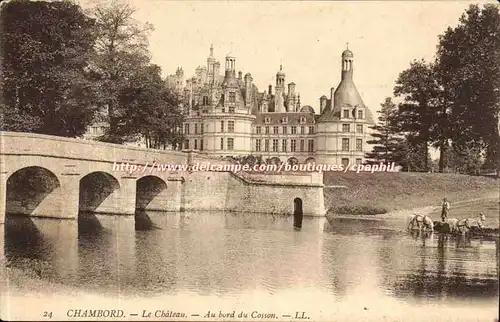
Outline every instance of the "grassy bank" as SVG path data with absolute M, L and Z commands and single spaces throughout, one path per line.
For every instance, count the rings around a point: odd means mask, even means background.
M 494 194 L 498 195 L 500 180 L 493 178 L 455 174 L 409 173 L 338 173 L 330 172 L 324 174 L 325 194 L 325 206 L 330 214 L 373 215 L 399 210 L 430 206 L 439 206 L 444 196 L 453 204 L 462 201 L 486 197 Z M 329 188 L 327 186 L 339 186 L 347 186 L 347 189 Z

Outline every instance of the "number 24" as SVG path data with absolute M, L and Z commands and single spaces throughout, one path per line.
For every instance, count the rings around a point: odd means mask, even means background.
M 48 318 L 52 318 L 52 312 L 50 312 L 44 311 L 43 316 L 43 317 Z

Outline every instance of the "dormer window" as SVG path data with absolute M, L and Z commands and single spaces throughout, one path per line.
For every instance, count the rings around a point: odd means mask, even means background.
M 359 119 L 363 119 L 363 110 L 358 110 L 357 113 L 358 113 L 357 118 Z
M 234 92 L 229 92 L 229 102 L 234 103 L 236 100 L 236 93 Z
M 306 118 L 304 117 L 300 117 L 300 120 L 299 121 L 301 124 L 306 123 Z
M 229 109 L 229 113 L 235 113 L 235 107 L 234 106 L 230 106 Z
M 288 118 L 286 117 L 282 117 L 281 122 L 282 124 L 286 124 L 288 122 Z
M 203 96 L 203 105 L 208 105 L 209 103 L 209 101 L 208 96 Z
M 265 117 L 265 124 L 270 124 L 271 122 L 271 118 L 269 117 Z
M 343 118 L 349 118 L 349 110 L 348 109 L 344 109 L 343 112 Z

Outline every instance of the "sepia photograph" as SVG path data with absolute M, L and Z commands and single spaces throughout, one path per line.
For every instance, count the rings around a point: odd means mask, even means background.
M 499 322 L 500 135 L 500 6 L 498 1 L 407 1 L 37 0 L 0 0 L 0 321 L 276 321 Z

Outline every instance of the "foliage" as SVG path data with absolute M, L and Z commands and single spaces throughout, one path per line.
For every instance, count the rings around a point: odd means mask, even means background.
M 414 138 L 411 136 L 407 136 L 404 140 L 400 141 L 399 145 L 394 154 L 394 162 L 401 166 L 403 171 L 426 172 L 430 170 L 430 166 L 432 162 L 430 155 L 425 146 L 425 143 L 421 142 L 418 138 Z
M 422 60 L 412 62 L 409 68 L 400 73 L 394 89 L 394 95 L 405 99 L 399 105 L 395 123 L 400 133 L 404 133 L 411 137 L 410 141 L 414 147 L 421 147 L 424 156 L 429 154 L 429 145 L 435 142 L 437 138 L 436 131 L 439 124 L 435 121 L 439 119 L 439 102 L 438 97 L 439 89 L 439 85 L 435 76 L 434 66 Z M 424 170 L 429 169 L 429 164 L 426 157 L 424 160 Z
M 20 0 L 14 0 L 4 5 L 1 12 L 2 36 L 2 67 L 3 74 L 2 93 L 5 104 L 2 108 L 3 118 L 1 126 L 5 130 L 32 132 L 73 137 L 82 135 L 92 120 L 95 109 L 96 85 L 88 80 L 88 61 L 92 53 L 95 38 L 93 32 L 94 21 L 86 16 L 78 6 L 68 1 L 49 2 Z
M 385 208 L 380 208 L 369 206 L 333 206 L 327 211 L 330 213 L 345 215 L 373 215 L 384 214 L 388 212 L 389 211 Z
M 126 140 L 118 127 L 118 123 L 126 113 L 124 109 L 129 102 L 124 101 L 123 91 L 130 89 L 133 83 L 149 66 L 149 57 L 147 37 L 153 28 L 148 24 L 141 24 L 133 19 L 134 9 L 130 5 L 115 1 L 107 5 L 98 5 L 87 12 L 96 20 L 96 31 L 97 37 L 95 47 L 96 53 L 92 60 L 92 68 L 95 82 L 99 84 L 101 89 L 102 100 L 109 110 L 109 132 L 103 137 L 104 141 L 120 143 Z
M 122 138 L 132 138 L 132 140 L 138 136 L 145 138 L 147 147 L 154 148 L 166 148 L 167 145 L 175 145 L 183 141 L 183 134 L 178 130 L 184 121 L 185 117 L 180 107 L 180 100 L 173 92 L 167 89 L 164 82 L 161 78 L 161 72 L 159 67 L 155 65 L 150 65 L 131 77 L 127 85 L 120 92 L 118 96 L 118 104 L 121 108 L 117 112 L 115 116 L 117 121 L 115 134 Z
M 449 153 L 447 153 L 447 162 L 448 166 L 453 172 L 460 173 L 470 173 L 477 174 L 480 170 L 482 164 L 482 160 L 481 149 L 478 147 L 473 148 L 456 146 L 454 149 L 450 149 Z
M 487 162 L 500 170 L 500 139 L 498 126 L 500 109 L 500 17 L 498 6 L 489 3 L 481 9 L 478 5 L 471 5 L 460 19 L 460 24 L 454 28 L 448 28 L 440 37 L 437 54 L 437 66 L 442 83 L 451 102 L 451 120 L 450 127 L 453 147 L 462 158 L 467 150 L 476 154 L 478 149 L 486 149 Z M 468 160 L 463 161 L 468 164 Z
M 375 139 L 367 141 L 368 144 L 374 144 L 372 152 L 367 154 L 367 158 L 372 159 L 374 163 L 385 162 L 395 162 L 395 154 L 402 140 L 402 138 L 398 134 L 398 130 L 394 124 L 394 119 L 397 111 L 396 106 L 392 101 L 391 98 L 386 98 L 385 102 L 381 106 L 381 110 L 377 111 L 380 115 L 378 118 L 378 124 L 370 128 L 375 131 L 372 135 Z

